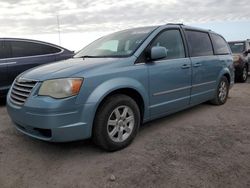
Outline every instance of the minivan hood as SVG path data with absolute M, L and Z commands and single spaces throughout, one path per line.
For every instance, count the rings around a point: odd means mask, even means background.
M 236 53 L 238 54 L 232 54 L 233 58 L 236 57 L 238 57 L 242 55 L 240 54 Z
M 123 58 L 73 58 L 71 59 L 65 60 L 40 66 L 29 70 L 24 72 L 21 76 L 21 77 L 32 80 L 42 81 L 50 79 L 61 78 L 74 76 L 76 74 L 87 71 L 91 69 L 103 66 L 107 66 L 107 64 L 111 64 L 115 62 L 120 61 L 121 62 Z
M 232 53 L 233 56 L 237 56 L 242 55 L 242 53 Z

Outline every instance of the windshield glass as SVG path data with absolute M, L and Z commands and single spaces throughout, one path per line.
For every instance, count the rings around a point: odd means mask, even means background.
M 155 28 L 156 27 L 145 27 L 143 28 L 139 28 L 126 30 L 117 32 L 103 37 L 93 42 L 84 48 L 80 51 L 74 56 L 75 58 L 84 57 L 124 57 L 131 56 L 143 42 L 147 37 Z
M 242 53 L 244 51 L 245 47 L 244 42 L 230 42 L 229 45 L 231 49 L 232 53 Z

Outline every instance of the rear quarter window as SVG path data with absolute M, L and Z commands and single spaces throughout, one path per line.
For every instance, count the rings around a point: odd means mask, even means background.
M 12 57 L 20 57 L 31 56 L 44 55 L 56 53 L 60 52 L 61 50 L 57 48 L 47 45 L 32 42 L 20 41 L 11 41 L 12 53 Z
M 222 37 L 216 34 L 211 34 L 211 38 L 213 43 L 215 54 L 218 55 L 230 54 L 231 52 L 227 43 Z
M 193 57 L 204 56 L 208 56 L 213 55 L 213 50 L 210 38 L 208 33 L 204 32 L 188 30 L 185 31 L 189 47 L 190 55 Z

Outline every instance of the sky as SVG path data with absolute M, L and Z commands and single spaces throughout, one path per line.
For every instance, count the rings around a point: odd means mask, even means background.
M 75 51 L 79 50 L 94 40 L 104 35 L 120 30 L 135 27 L 154 25 L 162 25 L 168 23 L 180 23 L 212 30 L 223 35 L 228 40 L 242 40 L 250 38 L 250 21 L 249 0 L 178 0 L 124 0 L 120 1 L 116 0 L 0 0 L 0 37 L 17 37 L 34 39 L 54 43 Z

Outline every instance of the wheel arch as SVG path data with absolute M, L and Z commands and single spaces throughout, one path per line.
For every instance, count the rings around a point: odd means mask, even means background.
M 120 94 L 126 95 L 130 97 L 135 101 L 139 108 L 141 117 L 141 121 L 142 123 L 145 115 L 145 102 L 142 96 L 138 91 L 133 88 L 125 87 L 127 88 L 122 88 L 116 89 L 106 94 L 98 104 L 95 111 L 94 116 L 92 128 L 92 134 L 93 132 L 94 126 L 94 122 L 98 111 L 108 98 L 115 95 Z
M 229 73 L 226 73 L 222 75 L 225 76 L 227 79 L 230 85 L 231 81 L 231 79 Z
M 142 83 L 134 79 L 130 78 L 120 78 L 116 79 L 112 79 L 105 82 L 100 85 L 93 90 L 89 96 L 86 101 L 86 103 L 90 103 L 95 104 L 95 106 L 92 113 L 90 122 L 92 125 L 91 130 L 93 130 L 94 124 L 94 120 L 99 108 L 104 102 L 107 98 L 113 95 L 118 94 L 123 94 L 128 96 L 135 100 L 140 110 L 141 114 L 141 122 L 145 121 L 145 120 L 149 119 L 149 111 L 147 107 L 148 107 L 149 103 L 149 99 L 148 95 L 147 90 Z
M 249 71 L 249 63 L 246 63 L 247 69 L 248 73 Z
M 102 100 L 99 104 L 96 110 L 96 113 L 100 107 L 104 103 L 106 99 L 112 96 L 117 94 L 121 94 L 126 95 L 130 97 L 135 101 L 139 108 L 141 116 L 141 120 L 143 120 L 144 113 L 145 111 L 145 107 L 144 100 L 140 93 L 136 90 L 132 88 L 121 88 L 117 89 L 107 94 Z
M 232 77 L 232 75 L 231 75 L 229 70 L 227 68 L 223 68 L 225 69 L 221 69 L 223 70 L 221 71 L 217 80 L 217 82 L 218 84 L 220 80 L 224 75 L 226 77 L 230 85 L 231 85 Z

